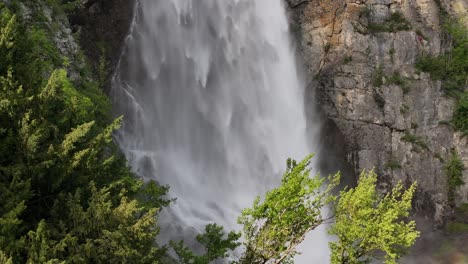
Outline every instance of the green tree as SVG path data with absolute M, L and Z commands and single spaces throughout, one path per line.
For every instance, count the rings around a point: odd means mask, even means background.
M 331 191 L 339 184 L 339 174 L 329 177 L 327 182 L 318 175 L 310 177 L 310 161 L 311 155 L 299 163 L 288 158 L 286 171 L 283 176 L 281 185 L 266 194 L 263 200 L 258 197 L 251 208 L 244 209 L 238 221 L 244 227 L 242 233 L 244 240 L 240 259 L 231 262 L 239 264 L 264 263 L 293 263 L 293 258 L 297 253 L 295 248 L 304 238 L 307 233 L 330 219 L 322 216 L 322 209 L 328 204 L 337 200 Z M 419 234 L 415 229 L 415 222 L 408 220 L 412 199 L 416 187 L 415 183 L 405 191 L 400 183 L 387 195 L 381 196 L 376 189 L 377 176 L 373 171 L 369 172 L 364 171 L 356 188 L 342 191 L 334 207 L 336 223 L 329 229 L 330 234 L 337 236 L 338 241 L 329 243 L 332 251 L 331 261 L 335 264 L 350 264 L 365 263 L 384 255 L 387 263 L 394 263 L 415 241 Z M 232 232 L 226 235 L 222 228 L 213 224 L 206 227 L 206 233 L 196 238 L 206 249 L 206 254 L 201 256 L 195 254 L 181 242 L 171 244 L 179 258 L 179 263 L 188 264 L 207 264 L 216 259 L 228 257 L 227 252 L 237 249 L 238 234 Z
M 415 229 L 415 222 L 407 220 L 411 207 L 411 203 L 415 190 L 416 184 L 411 185 L 410 189 L 404 190 L 402 183 L 395 186 L 391 192 L 384 196 L 380 196 L 376 189 L 377 175 L 372 171 L 362 171 L 357 187 L 349 190 L 342 191 L 335 208 L 335 223 L 329 230 L 330 234 L 337 236 L 338 241 L 329 243 L 332 251 L 331 264 L 346 264 L 368 263 L 373 259 L 383 256 L 385 257 L 385 263 L 394 264 L 399 257 L 414 243 L 419 234 Z
M 73 194 L 63 195 L 56 200 L 52 210 L 52 221 L 41 221 L 36 230 L 28 232 L 28 263 L 43 263 L 49 260 L 59 260 L 68 263 L 157 263 L 157 259 L 165 252 L 157 247 L 154 240 L 159 231 L 156 224 L 156 208 L 146 211 L 141 208 L 136 200 L 129 199 L 124 193 L 120 193 L 120 201 L 112 201 L 111 192 L 109 188 L 96 189 L 95 183 L 90 183 L 88 188 L 91 193 L 86 206 L 81 205 L 83 197 L 80 189 Z
M 233 231 L 230 232 L 226 235 L 223 227 L 215 224 L 210 224 L 205 227 L 205 233 L 197 235 L 196 239 L 205 249 L 205 254 L 200 256 L 195 254 L 185 245 L 183 241 L 169 243 L 179 257 L 179 263 L 183 264 L 187 263 L 196 264 L 208 264 L 215 260 L 228 257 L 228 252 L 236 249 L 240 244 L 238 241 L 241 235 Z
M 318 175 L 310 178 L 310 164 L 312 156 L 312 154 L 299 163 L 288 158 L 286 170 L 282 178 L 281 185 L 266 194 L 262 201 L 259 196 L 255 201 L 252 208 L 244 209 L 238 221 L 243 227 L 243 232 L 245 251 L 240 260 L 241 263 L 281 263 L 290 259 L 298 253 L 294 250 L 303 240 L 308 232 L 314 229 L 328 219 L 322 215 L 322 208 L 337 198 L 330 192 L 339 184 L 339 174 L 328 178 L 329 182 L 325 186 L 325 179 Z
M 4 252 L 0 250 L 0 263 L 5 264 L 13 264 L 12 259 L 13 258 L 10 258 L 4 254 Z
M 120 127 L 121 118 L 112 121 L 106 111 L 108 103 L 99 87 L 92 82 L 79 80 L 71 81 L 60 63 L 60 55 L 46 30 L 42 29 L 40 21 L 22 21 L 20 14 L 15 15 L 8 7 L 0 2 L 0 200 L 0 246 L 2 258 L 11 259 L 16 263 L 154 263 L 165 250 L 154 243 L 159 230 L 156 222 L 158 210 L 171 202 L 160 197 L 167 193 L 167 187 L 158 185 L 153 182 L 145 183 L 133 175 L 112 139 L 112 133 Z M 82 76 L 84 80 L 93 76 Z
M 297 253 L 295 249 L 304 239 L 306 234 L 329 219 L 322 215 L 322 210 L 324 206 L 332 202 L 336 197 L 330 192 L 339 184 L 339 174 L 329 177 L 327 185 L 324 178 L 318 175 L 310 178 L 310 163 L 313 156 L 311 155 L 298 163 L 294 160 L 288 158 L 286 170 L 282 178 L 281 185 L 266 194 L 263 200 L 259 197 L 255 200 L 252 208 L 244 209 L 238 221 L 243 227 L 243 252 L 238 260 L 232 262 L 240 264 L 269 263 L 289 263 Z M 197 236 L 197 240 L 206 248 L 206 254 L 201 256 L 195 254 L 181 242 L 170 244 L 178 255 L 180 263 L 206 264 L 216 259 L 228 257 L 227 253 L 234 250 L 240 245 L 237 241 L 241 235 L 232 231 L 227 236 L 221 227 L 213 224 L 207 226 L 204 234 Z

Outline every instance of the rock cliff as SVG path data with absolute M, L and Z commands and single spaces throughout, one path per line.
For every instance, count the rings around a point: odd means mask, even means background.
M 441 25 L 441 11 L 453 17 L 467 16 L 468 0 L 305 0 L 288 0 L 291 19 L 291 28 L 298 40 L 298 45 L 310 80 L 309 93 L 316 93 L 321 109 L 342 135 L 345 143 L 343 147 L 347 160 L 356 176 L 361 170 L 375 167 L 380 176 L 380 185 L 383 190 L 401 180 L 407 183 L 417 181 L 419 189 L 415 203 L 416 210 L 432 219 L 437 225 L 442 224 L 452 210 L 449 200 L 449 187 L 443 167 L 455 150 L 468 169 L 468 139 L 448 125 L 454 112 L 455 100 L 444 93 L 440 81 L 432 81 L 429 74 L 417 71 L 415 64 L 422 55 L 436 55 L 448 48 Z M 468 184 L 456 189 L 455 203 L 459 205 L 468 202 Z M 463 173 L 464 182 L 468 182 L 468 170 Z

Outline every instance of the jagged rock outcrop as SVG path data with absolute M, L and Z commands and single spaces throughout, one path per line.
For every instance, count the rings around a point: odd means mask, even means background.
M 440 82 L 431 80 L 430 75 L 416 70 L 415 63 L 422 54 L 437 55 L 446 48 L 442 34 L 440 16 L 441 8 L 453 16 L 467 16 L 468 0 L 439 1 L 435 0 L 322 0 L 288 1 L 293 29 L 298 37 L 298 44 L 309 75 L 314 77 L 308 89 L 317 93 L 319 103 L 326 116 L 335 123 L 344 138 L 346 158 L 356 174 L 363 169 L 375 167 L 381 177 L 381 187 L 385 189 L 400 180 L 407 183 L 417 181 L 419 191 L 414 205 L 417 210 L 432 218 L 438 224 L 443 223 L 445 216 L 450 214 L 451 208 L 448 203 L 448 189 L 447 178 L 444 172 L 444 164 L 450 157 L 453 148 L 458 152 L 464 163 L 468 168 L 468 138 L 453 130 L 447 123 L 452 119 L 455 103 L 453 99 L 445 95 Z M 468 185 L 457 189 L 456 204 L 466 203 L 468 198 Z M 464 180 L 468 183 L 468 171 L 464 170 Z

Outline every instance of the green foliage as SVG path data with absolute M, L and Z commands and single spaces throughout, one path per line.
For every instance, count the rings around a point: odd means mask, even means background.
M 370 18 L 371 14 L 372 11 L 368 5 L 365 5 L 365 6 L 361 8 L 359 16 L 361 18 Z
M 381 87 L 384 83 L 384 79 L 383 66 L 381 65 L 379 65 L 376 70 L 374 74 L 373 81 L 373 86 L 377 88 Z M 386 103 L 386 102 L 383 96 L 376 91 L 374 91 L 373 94 L 373 98 L 377 105 L 380 109 L 383 109 Z
M 323 48 L 325 53 L 327 53 L 331 50 L 332 46 L 332 44 L 330 43 L 326 43 Z
M 11 61 L 13 54 L 13 47 L 15 43 L 15 39 L 14 39 L 17 26 L 16 23 L 16 16 L 11 13 L 9 9 L 3 7 L 3 3 L 0 3 L 0 61 Z M 7 69 L 4 67 L 8 66 L 2 63 L 0 66 L 0 70 L 4 73 Z
M 374 74 L 373 81 L 373 86 L 376 87 L 380 87 L 383 85 L 389 85 L 393 84 L 401 87 L 405 95 L 409 92 L 409 87 L 408 87 L 406 79 L 399 74 L 401 73 L 395 72 L 389 76 L 385 76 L 383 70 L 382 66 L 379 66 Z
M 440 154 L 441 153 L 434 153 L 434 157 L 439 160 L 439 161 L 443 163 L 444 161 L 444 160 Z
M 397 263 L 396 260 L 402 256 L 407 248 L 413 245 L 419 234 L 415 229 L 415 222 L 406 220 L 409 215 L 412 200 L 415 190 L 415 184 L 405 191 L 401 183 L 395 186 L 391 192 L 381 198 L 376 189 L 377 175 L 372 171 L 363 171 L 360 176 L 357 188 L 342 191 L 335 209 L 336 223 L 329 230 L 330 234 L 337 236 L 338 241 L 329 243 L 332 251 L 331 263 L 335 264 L 354 263 L 367 263 L 376 258 L 382 253 L 385 255 L 385 263 Z
M 464 233 L 468 232 L 468 222 L 466 221 L 468 218 L 468 204 L 462 204 L 457 207 L 454 208 L 454 219 L 451 221 L 447 223 L 447 231 L 451 233 Z
M 443 79 L 446 73 L 445 64 L 442 57 L 437 57 L 423 56 L 418 59 L 418 60 L 416 64 L 416 68 L 421 71 L 431 73 L 431 78 L 434 80 Z
M 390 58 L 391 56 L 391 61 L 394 62 L 394 58 L 395 52 L 396 52 L 394 48 L 393 47 L 389 50 Z
M 408 113 L 410 109 L 408 105 L 402 105 L 400 109 L 400 113 L 404 115 L 408 114 Z
M 309 166 L 312 155 L 298 163 L 288 158 L 287 167 L 280 186 L 267 193 L 262 202 L 258 196 L 252 208 L 244 209 L 238 223 L 243 224 L 244 251 L 239 259 L 231 262 L 239 264 L 272 263 L 293 263 L 293 257 L 297 254 L 295 247 L 303 240 L 306 233 L 314 229 L 326 220 L 322 215 L 321 210 L 324 206 L 337 200 L 332 191 L 339 182 L 339 175 L 330 176 L 326 185 L 323 178 L 316 176 L 311 178 Z M 342 191 L 335 207 L 336 224 L 329 229 L 330 234 L 338 236 L 338 241 L 330 243 L 332 250 L 332 263 L 365 263 L 385 253 L 386 263 L 394 263 L 415 241 L 419 234 L 415 229 L 415 221 L 407 221 L 416 184 L 405 191 L 400 183 L 388 194 L 382 197 L 376 190 L 376 173 L 363 171 L 356 188 Z M 232 232 L 226 235 L 222 227 L 212 224 L 207 226 L 204 234 L 197 236 L 197 240 L 206 248 L 205 255 L 196 255 L 181 242 L 170 242 L 177 255 L 179 264 L 207 264 L 214 260 L 227 257 L 230 250 L 235 250 L 239 245 L 240 234 Z
M 138 200 L 140 205 L 147 209 L 165 207 L 169 206 L 171 202 L 175 202 L 175 199 L 168 200 L 162 197 L 166 195 L 169 190 L 169 186 L 162 186 L 152 180 L 145 183 L 142 183 L 140 187 L 136 189 L 136 197 Z
M 83 2 L 80 0 L 61 0 L 63 10 L 68 14 L 73 14 L 83 7 Z
M 374 75 L 373 82 L 373 86 L 376 87 L 381 87 L 384 83 L 383 78 L 384 76 L 382 66 L 378 66 Z
M 454 113 L 453 120 L 453 124 L 455 128 L 459 131 L 462 131 L 466 136 L 468 133 L 468 90 L 467 90 L 459 97 L 457 105 Z
M 223 227 L 215 224 L 210 224 L 205 227 L 205 233 L 197 235 L 196 240 L 205 247 L 206 251 L 204 255 L 200 256 L 195 255 L 182 241 L 178 242 L 170 242 L 171 246 L 179 257 L 179 263 L 206 264 L 216 260 L 228 257 L 228 252 L 236 249 L 241 243 L 237 242 L 242 235 L 233 231 L 226 235 Z
M 390 15 L 383 23 L 369 23 L 367 28 L 370 33 L 389 32 L 394 32 L 411 30 L 411 25 L 406 19 L 403 14 L 399 12 L 395 12 Z
M 349 55 L 345 56 L 345 57 L 343 61 L 344 64 L 346 64 L 350 63 L 353 59 L 354 58 L 350 55 Z
M 450 43 L 453 43 L 452 48 L 447 52 L 436 57 L 426 56 L 422 56 L 415 66 L 421 71 L 430 73 L 432 79 L 442 81 L 444 90 L 450 95 L 454 97 L 457 101 L 456 109 L 453 121 L 455 129 L 461 131 L 465 134 L 468 134 L 468 93 L 467 89 L 468 85 L 468 29 L 463 19 L 458 20 L 448 19 L 444 25 L 444 29 L 449 36 Z
M 296 254 L 295 248 L 304 238 L 307 233 L 323 223 L 326 219 L 322 216 L 321 209 L 327 204 L 335 200 L 335 196 L 330 193 L 337 185 L 340 179 L 338 174 L 329 178 L 329 182 L 324 188 L 324 179 L 317 176 L 311 178 L 309 165 L 312 156 L 309 156 L 299 163 L 288 158 L 286 171 L 283 176 L 281 186 L 267 193 L 263 201 L 258 197 L 255 201 L 252 208 L 244 209 L 238 221 L 243 227 L 243 231 L 245 251 L 241 258 L 241 263 L 279 263 L 290 258 Z
M 467 223 L 455 222 L 449 222 L 447 225 L 448 232 L 453 233 L 467 233 L 468 231 L 468 225 Z
M 419 29 L 419 28 L 415 30 L 415 33 L 419 36 L 423 38 L 424 40 L 428 40 L 427 38 L 424 34 L 421 29 Z
M 156 209 L 144 210 L 139 206 L 137 201 L 129 199 L 123 191 L 117 196 L 118 200 L 113 201 L 112 189 L 106 187 L 98 189 L 92 181 L 87 188 L 90 194 L 86 202 L 82 201 L 86 192 L 79 189 L 74 193 L 60 195 L 52 208 L 52 221 L 41 221 L 36 230 L 28 232 L 28 261 L 35 263 L 43 263 L 47 260 L 57 259 L 69 263 L 87 263 L 91 262 L 102 263 L 153 263 L 156 258 L 164 252 L 154 245 L 154 239 L 159 231 L 156 225 Z
M 468 203 L 463 203 L 465 204 L 462 204 L 458 207 L 455 209 L 456 213 L 463 215 L 464 218 L 468 218 Z
M 390 170 L 400 169 L 402 168 L 401 163 L 394 157 L 390 157 L 385 166 L 387 168 L 392 169 Z
M 0 263 L 5 264 L 13 264 L 12 258 L 7 256 L 4 252 L 0 250 Z
M 97 85 L 89 85 L 84 81 L 70 81 L 65 70 L 60 68 L 63 61 L 50 35 L 40 22 L 29 24 L 0 3 L 0 200 L 0 240 L 1 258 L 11 259 L 16 263 L 153 263 L 163 251 L 154 242 L 157 234 L 156 215 L 160 208 L 170 203 L 162 198 L 168 189 L 152 182 L 144 183 L 134 177 L 122 156 L 112 142 L 112 134 L 120 125 L 121 119 L 109 121 L 108 102 Z
M 454 205 L 455 193 L 456 189 L 460 186 L 464 184 L 463 179 L 463 170 L 465 169 L 463 163 L 460 158 L 457 152 L 454 149 L 450 158 L 444 166 L 444 170 L 447 177 L 448 187 L 448 198 L 450 204 Z
M 415 147 L 420 147 L 420 148 L 428 150 L 429 148 L 424 140 L 416 135 L 406 132 L 402 138 L 400 139 L 403 141 L 411 143 Z
M 409 91 L 409 87 L 408 87 L 406 79 L 399 74 L 401 73 L 395 72 L 392 75 L 387 77 L 385 83 L 386 84 L 392 84 L 400 86 L 402 89 L 404 94 L 407 94 Z

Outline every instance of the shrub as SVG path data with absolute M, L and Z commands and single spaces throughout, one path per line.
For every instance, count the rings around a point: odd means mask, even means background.
M 401 169 L 402 167 L 400 163 L 395 157 L 391 157 L 387 162 L 385 166 L 387 168 L 393 170 L 397 169 Z
M 427 145 L 423 139 L 415 135 L 408 132 L 406 132 L 404 136 L 400 139 L 403 141 L 408 142 L 414 145 L 415 146 L 420 147 L 423 149 L 429 149 Z
M 379 66 L 376 70 L 375 75 L 374 73 L 373 86 L 375 87 L 379 87 L 383 85 L 384 84 L 383 77 L 384 77 L 383 72 L 382 66 Z
M 410 107 L 406 105 L 402 105 L 400 109 L 400 113 L 404 115 L 408 114 L 408 113 L 410 109 L 408 108 Z
M 453 119 L 453 123 L 455 128 L 456 129 L 463 132 L 465 135 L 468 134 L 468 91 L 465 91 L 458 101 L 455 111 Z
M 390 84 L 394 84 L 400 86 L 403 92 L 403 94 L 407 94 L 409 91 L 409 87 L 405 78 L 400 75 L 400 73 L 396 72 L 392 75 L 388 77 L 387 76 L 386 83 Z
M 449 203 L 454 204 L 455 192 L 456 188 L 464 184 L 462 177 L 463 177 L 463 173 L 464 167 L 462 162 L 457 152 L 453 150 L 450 158 L 445 165 L 444 168 L 445 173 L 447 177 L 448 185 L 448 193 Z
M 387 83 L 389 84 L 393 84 L 401 86 L 405 85 L 406 83 L 405 79 L 397 72 L 394 73 L 394 74 L 388 77 L 387 78 Z
M 391 59 L 392 63 L 394 60 L 394 56 L 395 52 L 396 52 L 394 48 L 392 47 L 389 51 L 389 52 Z
M 457 100 L 457 104 L 453 120 L 453 124 L 455 129 L 468 135 L 468 91 L 466 91 L 468 84 L 468 29 L 465 25 L 463 20 L 450 20 L 449 18 L 443 27 L 453 43 L 452 49 L 447 52 L 436 57 L 427 56 L 427 55 L 420 57 L 416 65 L 417 69 L 421 71 L 430 73 L 432 80 L 442 80 L 442 86 L 446 93 Z
M 409 23 L 401 12 L 395 12 L 390 15 L 383 23 L 369 23 L 368 27 L 368 31 L 371 33 L 388 32 L 393 32 L 411 30 L 411 24 Z
M 346 55 L 343 61 L 345 65 L 346 64 L 347 64 L 353 60 L 352 56 L 351 55 L 347 55 L 347 57 Z

